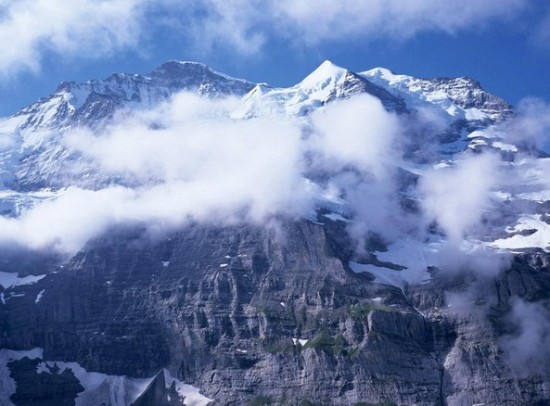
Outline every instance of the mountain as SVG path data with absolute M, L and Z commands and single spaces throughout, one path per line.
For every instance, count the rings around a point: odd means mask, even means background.
M 204 64 L 192 62 L 168 61 L 147 75 L 127 74 L 116 73 L 103 80 L 92 80 L 85 83 L 64 82 L 60 84 L 54 94 L 23 109 L 14 115 L 22 121 L 19 128 L 25 132 L 35 132 L 47 129 L 61 130 L 66 127 L 82 125 L 95 126 L 107 119 L 111 118 L 116 111 L 122 108 L 135 109 L 146 109 L 167 100 L 170 96 L 179 91 L 190 91 L 209 97 L 220 97 L 229 95 L 242 96 L 256 85 L 241 79 L 236 79 L 214 71 Z
M 6 188 L 17 191 L 64 187 L 66 183 L 91 187 L 118 181 L 97 173 L 96 169 L 83 164 L 84 159 L 74 151 L 69 151 L 63 141 L 65 134 L 74 128 L 83 127 L 101 131 L 116 114 L 120 117 L 128 113 L 153 108 L 180 91 L 189 91 L 211 99 L 229 95 L 243 97 L 242 102 L 231 114 L 232 118 L 239 119 L 280 114 L 289 117 L 303 116 L 335 100 L 347 99 L 357 94 L 367 94 L 379 99 L 387 110 L 401 114 L 408 114 L 428 105 L 442 110 L 450 117 L 452 132 L 444 132 L 432 146 L 436 150 L 427 158 L 426 142 L 412 146 L 414 150 L 422 149 L 423 159 L 438 160 L 445 154 L 459 152 L 467 148 L 486 144 L 486 134 L 480 135 L 474 131 L 505 119 L 512 114 L 510 105 L 483 90 L 474 82 L 464 79 L 442 80 L 423 80 L 402 76 L 389 82 L 380 78 L 392 76 L 386 70 L 384 76 L 377 70 L 357 74 L 326 61 L 297 85 L 284 89 L 275 89 L 265 84 L 255 84 L 218 73 L 200 63 L 169 61 L 147 75 L 114 74 L 104 80 L 93 80 L 82 84 L 62 83 L 54 94 L 22 109 L 12 117 L 0 121 L 0 132 L 12 135 L 9 148 L 0 152 L 1 178 Z M 71 167 L 70 173 L 65 169 Z
M 359 73 L 359 75 L 366 78 L 377 85 L 383 88 L 396 97 L 402 98 L 410 106 L 416 108 L 427 107 L 439 109 L 453 120 L 464 120 L 485 123 L 492 123 L 502 121 L 513 115 L 512 106 L 504 100 L 485 91 L 478 82 L 467 77 L 449 78 L 421 79 L 406 75 L 396 74 L 385 68 L 376 68 Z
M 400 96 L 396 97 L 382 87 L 376 85 L 363 77 L 348 70 L 337 66 L 328 60 L 323 62 L 320 66 L 299 83 L 289 88 L 274 89 L 264 85 L 258 85 L 243 99 L 243 107 L 233 114 L 235 118 L 248 118 L 263 115 L 281 114 L 291 116 L 303 116 L 333 100 L 349 98 L 357 94 L 366 93 L 378 98 L 388 110 L 402 113 L 406 112 L 406 105 Z
M 82 126 L 94 129 L 101 129 L 117 114 L 122 115 L 129 111 L 144 110 L 158 105 L 180 91 L 192 92 L 205 97 L 217 98 L 230 95 L 235 96 L 242 96 L 254 87 L 252 83 L 216 72 L 203 64 L 191 62 L 168 61 L 147 75 L 123 74 L 114 74 L 104 80 L 93 80 L 79 84 L 72 82 L 61 83 L 55 93 L 24 108 L 12 117 L 0 123 L 0 131 L 17 135 L 13 141 L 14 147 L 0 154 L 1 158 L 4 163 L 2 178 L 5 185 L 12 189 L 23 189 L 28 190 L 51 187 L 57 188 L 65 186 L 58 181 L 68 159 L 74 161 L 80 158 L 66 149 L 62 140 L 67 131 Z M 72 176 L 71 181 L 75 182 L 93 169 L 85 166 Z M 103 180 L 95 178 L 89 182 L 88 187 L 93 183 L 100 184 Z
M 378 68 L 356 74 L 327 61 L 296 85 L 283 89 L 229 77 L 199 63 L 169 61 L 147 75 L 115 74 L 104 80 L 61 84 L 55 93 L 0 121 L 0 209 L 0 405 L 439 405 L 550 405 L 550 188 L 546 179 L 550 160 L 506 136 L 507 126 L 518 118 L 512 106 L 467 78 L 419 79 Z M 74 138 L 85 137 L 84 147 L 76 148 Z

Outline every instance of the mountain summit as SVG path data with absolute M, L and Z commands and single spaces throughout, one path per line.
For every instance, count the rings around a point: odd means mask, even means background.
M 202 63 L 179 61 L 167 61 L 147 75 L 116 73 L 103 80 L 93 80 L 83 83 L 65 82 L 60 85 L 54 94 L 23 109 L 14 115 L 22 120 L 21 129 L 35 131 L 48 128 L 57 129 L 68 126 L 93 125 L 112 117 L 115 112 L 122 108 L 150 108 L 166 100 L 176 92 L 185 91 L 193 92 L 209 97 L 242 96 L 253 88 L 255 84 L 228 76 L 214 71 Z
M 281 114 L 289 116 L 304 116 L 331 101 L 345 99 L 357 94 L 363 93 L 370 94 L 379 99 L 388 110 L 402 113 L 406 112 L 406 106 L 400 98 L 393 96 L 383 88 L 375 85 L 366 79 L 346 69 L 340 67 L 327 60 L 299 83 L 289 88 L 273 89 L 268 89 L 262 92 L 254 92 L 245 97 L 242 108 L 236 113 L 234 117 L 249 117 L 274 114 Z
M 550 396 L 550 212 L 549 159 L 514 133 L 526 127 L 510 105 L 468 78 L 421 79 L 378 68 L 357 73 L 326 61 L 296 85 L 281 89 L 229 77 L 198 62 L 168 61 L 147 75 L 121 73 L 83 83 L 64 82 L 53 93 L 0 122 L 0 405 L 148 406 L 315 405 L 546 405 Z
M 478 82 L 466 77 L 456 78 L 445 78 L 421 79 L 406 75 L 396 74 L 385 68 L 376 68 L 359 73 L 364 77 L 387 90 L 395 96 L 401 98 L 406 101 L 407 105 L 418 108 L 422 106 L 436 106 L 455 119 L 460 119 L 496 122 L 508 118 L 513 114 L 511 105 L 502 99 L 485 91 Z

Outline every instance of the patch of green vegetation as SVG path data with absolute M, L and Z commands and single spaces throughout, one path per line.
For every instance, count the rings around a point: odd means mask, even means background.
M 350 358 L 354 358 L 358 356 L 360 354 L 361 348 L 359 347 L 354 347 L 352 348 L 347 350 L 347 354 Z
M 332 348 L 335 342 L 334 338 L 326 334 L 322 334 L 312 339 L 311 339 L 306 343 L 303 346 L 304 349 L 310 348 L 319 349 L 323 351 L 328 353 L 332 353 Z
M 294 315 L 297 327 L 301 327 L 305 326 L 308 319 L 307 316 L 307 311 L 306 306 L 301 306 L 295 310 L 295 314 Z
M 350 314 L 352 318 L 363 318 L 367 316 L 373 311 L 374 311 L 376 307 L 373 303 L 365 303 L 367 304 L 363 304 L 352 306 L 349 309 L 349 314 Z
M 288 339 L 263 339 L 263 346 L 266 351 L 272 354 L 287 353 L 293 353 L 297 351 L 296 347 L 292 341 Z
M 268 396 L 258 396 L 252 400 L 249 404 L 249 406 L 268 406 L 273 404 L 273 400 L 272 397 Z
M 349 356 L 349 350 L 346 343 L 345 339 L 341 335 L 333 337 L 325 333 L 323 333 L 304 344 L 303 349 L 312 348 L 320 350 L 328 354 L 335 355 L 340 355 Z
M 305 400 L 300 403 L 300 406 L 323 406 L 323 404 L 314 402 L 307 400 Z
M 391 307 L 385 305 L 374 303 L 365 303 L 357 305 L 350 306 L 348 311 L 351 317 L 357 319 L 362 319 L 368 316 L 371 312 L 375 311 L 392 312 L 396 311 Z
M 334 344 L 332 348 L 332 353 L 336 355 L 336 354 L 340 354 L 347 355 L 346 344 L 345 339 L 341 336 L 337 336 L 334 341 Z
M 304 325 L 304 330 L 309 331 L 313 330 L 317 330 L 320 326 L 318 317 L 314 315 L 309 317 L 308 317 L 305 324 Z
M 271 318 L 278 318 L 278 314 L 277 311 L 266 305 L 260 305 L 257 309 L 259 313 L 263 313 L 266 317 Z

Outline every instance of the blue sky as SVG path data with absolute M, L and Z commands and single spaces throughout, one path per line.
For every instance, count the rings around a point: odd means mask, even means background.
M 0 40 L 3 52 L 0 62 L 0 115 L 10 115 L 25 105 L 53 92 L 59 82 L 66 80 L 81 81 L 104 78 L 113 72 L 147 73 L 168 59 L 197 60 L 227 74 L 277 86 L 287 86 L 298 82 L 326 58 L 357 72 L 382 65 L 396 72 L 422 77 L 447 76 L 469 76 L 480 81 L 486 89 L 516 104 L 523 98 L 533 96 L 550 101 L 550 2 L 543 0 L 464 0 L 457 2 L 434 0 L 258 0 L 74 0 L 69 3 L 63 0 L 0 0 Z

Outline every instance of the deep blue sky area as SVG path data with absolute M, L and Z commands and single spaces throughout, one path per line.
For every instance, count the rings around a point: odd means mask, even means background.
M 32 48 L 32 55 L 38 64 L 32 72 L 19 60 L 11 66 L 5 67 L 0 82 L 0 116 L 10 115 L 22 107 L 52 93 L 61 81 L 82 81 L 105 78 L 112 72 L 147 73 L 168 59 L 193 60 L 204 62 L 219 71 L 256 82 L 266 82 L 274 86 L 287 86 L 297 83 L 326 59 L 354 71 L 360 71 L 383 65 L 393 71 L 419 77 L 468 76 L 479 81 L 485 89 L 515 104 L 525 97 L 538 97 L 550 102 L 550 28 L 544 32 L 545 24 L 550 27 L 550 1 L 501 0 L 513 9 L 507 16 L 490 16 L 471 23 L 466 20 L 453 32 L 435 27 L 422 28 L 403 38 L 398 35 L 380 34 L 369 23 L 355 22 L 359 28 L 351 33 L 325 34 L 312 41 L 301 41 L 299 29 L 294 36 L 260 27 L 266 22 L 260 19 L 257 26 L 245 27 L 246 34 L 254 35 L 258 29 L 265 37 L 263 45 L 252 51 L 241 49 L 229 40 L 225 44 L 223 35 L 213 40 L 204 40 L 196 29 L 192 32 L 172 24 L 144 24 L 148 14 L 142 15 L 141 26 L 135 29 L 136 42 L 115 46 L 95 55 L 87 49 L 78 50 L 48 45 L 48 36 L 38 37 Z M 163 21 L 162 16 L 166 9 L 154 13 L 155 21 Z M 2 36 L 2 25 L 7 23 L 0 19 L 0 41 L 7 41 Z M 177 15 L 182 20 L 195 17 L 185 14 Z M 500 4 L 492 0 L 477 0 L 482 2 Z M 469 0 L 464 7 L 474 7 Z M 206 26 L 202 35 L 210 34 Z M 419 5 L 430 0 L 418 0 Z M 304 33 L 313 28 L 305 26 Z

